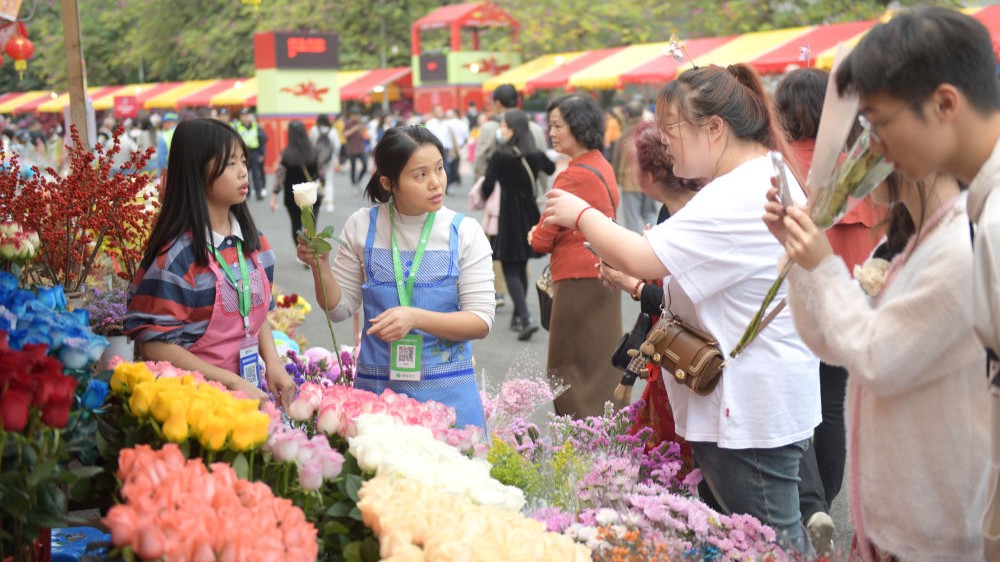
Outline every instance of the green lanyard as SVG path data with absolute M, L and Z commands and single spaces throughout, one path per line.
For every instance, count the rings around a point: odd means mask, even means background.
M 401 306 L 411 306 L 417 272 L 427 245 L 436 215 L 436 211 L 428 213 L 423 228 L 408 275 L 404 276 L 402 269 L 402 263 L 395 233 L 394 218 L 394 205 L 391 201 L 389 205 L 391 229 L 391 242 L 393 262 L 398 295 Z
M 239 292 L 239 305 L 240 313 L 243 318 L 245 330 L 249 331 L 249 315 L 251 308 L 251 284 L 241 241 L 237 238 L 236 243 L 238 254 L 239 265 L 241 280 L 237 281 L 229 266 L 220 252 L 212 243 L 208 244 L 221 268 L 227 278 Z

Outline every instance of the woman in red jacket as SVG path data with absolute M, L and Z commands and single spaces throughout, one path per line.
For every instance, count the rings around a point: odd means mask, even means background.
M 569 389 L 554 401 L 557 415 L 569 415 L 579 418 L 603 414 L 605 401 L 614 401 L 613 392 L 619 378 L 609 359 L 616 345 L 622 323 L 619 294 L 602 286 L 596 266 L 600 261 L 583 246 L 585 239 L 579 229 L 540 224 L 528 233 L 531 248 L 540 253 L 551 253 L 550 267 L 554 285 L 547 368 L 550 375 L 569 385 Z M 572 94 L 555 99 L 548 107 L 549 137 L 555 150 L 571 158 L 568 168 L 556 177 L 553 187 L 567 191 L 585 200 L 590 206 L 611 218 L 615 217 L 619 199 L 617 184 L 612 168 L 601 152 L 604 142 L 604 114 L 594 100 L 587 96 Z

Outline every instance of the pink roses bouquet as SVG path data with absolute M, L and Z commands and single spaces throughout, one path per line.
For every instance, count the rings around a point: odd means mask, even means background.
M 213 464 L 210 471 L 200 459 L 186 460 L 176 444 L 169 444 L 157 452 L 143 445 L 121 451 L 118 475 L 122 482 L 121 495 L 125 502 L 113 507 L 103 521 L 110 528 L 114 546 L 143 560 L 198 560 L 241 559 L 314 561 L 318 553 L 316 528 L 306 520 L 303 512 L 288 500 L 275 497 L 264 483 L 241 480 L 230 466 L 219 463 Z

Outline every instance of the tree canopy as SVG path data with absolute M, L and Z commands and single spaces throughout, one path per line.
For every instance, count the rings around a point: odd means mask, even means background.
M 81 30 L 89 84 L 97 85 L 246 76 L 253 74 L 253 33 L 263 31 L 338 32 L 340 39 L 340 64 L 345 69 L 378 68 L 384 50 L 388 66 L 410 65 L 410 23 L 443 4 L 435 0 L 263 0 L 257 10 L 237 0 L 88 0 L 80 3 Z M 502 33 L 485 34 L 484 47 L 519 50 L 526 60 L 542 54 L 666 40 L 674 33 L 684 39 L 735 34 L 802 25 L 878 18 L 887 8 L 889 0 L 814 0 L 799 2 L 776 0 L 687 1 L 633 0 L 626 2 L 595 2 L 591 0 L 494 0 L 523 23 L 520 45 L 511 45 Z M 19 81 L 9 61 L 0 68 L 0 92 L 64 87 L 66 70 L 59 0 L 26 0 L 22 9 L 36 52 L 23 81 Z M 444 43 L 439 33 L 424 44 Z M 904 0 L 892 4 L 906 6 L 924 1 Z

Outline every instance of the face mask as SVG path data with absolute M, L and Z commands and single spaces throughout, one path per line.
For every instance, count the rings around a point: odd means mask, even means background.
M 497 129 L 496 134 L 496 139 L 499 143 L 503 143 L 506 139 L 504 138 L 503 133 L 501 129 Z

